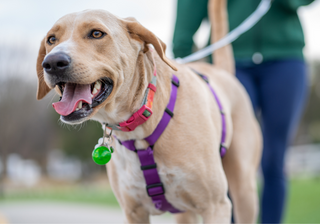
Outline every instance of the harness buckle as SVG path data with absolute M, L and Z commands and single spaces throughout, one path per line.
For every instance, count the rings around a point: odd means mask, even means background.
M 165 194 L 165 190 L 163 184 L 164 183 L 157 183 L 155 184 L 147 185 L 146 188 L 147 193 L 149 197 L 151 197 Z
M 148 120 L 153 113 L 151 109 L 145 105 L 144 105 L 136 112 L 126 121 L 119 123 L 119 129 L 122 131 L 127 132 L 135 130 L 136 127 L 142 124 Z

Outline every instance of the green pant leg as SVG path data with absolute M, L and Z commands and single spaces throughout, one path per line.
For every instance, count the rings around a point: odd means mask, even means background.
M 200 26 L 203 19 L 207 17 L 207 10 L 208 0 L 177 0 L 177 14 L 175 27 L 173 39 L 173 52 L 176 57 L 184 57 L 192 53 L 192 47 L 194 43 L 193 40 L 193 36 Z

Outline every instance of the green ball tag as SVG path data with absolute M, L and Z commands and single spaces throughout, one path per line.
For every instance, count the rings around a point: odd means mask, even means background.
M 111 153 L 110 149 L 105 146 L 100 146 L 96 148 L 95 148 L 92 153 L 92 157 L 95 163 L 97 163 L 99 165 L 104 165 L 108 163 L 110 161 L 111 157 Z

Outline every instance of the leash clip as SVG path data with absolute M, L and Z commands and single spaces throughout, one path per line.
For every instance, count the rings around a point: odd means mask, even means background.
M 107 145 L 107 146 L 113 142 L 112 134 L 113 130 L 112 128 L 109 134 L 106 133 L 108 123 L 107 125 L 107 123 L 103 123 L 104 127 L 103 136 L 103 140 L 102 145 Z M 105 139 L 107 139 L 107 143 L 106 144 Z

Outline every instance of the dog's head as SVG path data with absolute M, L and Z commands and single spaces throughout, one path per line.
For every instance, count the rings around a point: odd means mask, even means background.
M 118 95 L 122 92 L 128 93 L 128 89 L 137 65 L 138 56 L 147 52 L 148 48 L 147 44 L 152 44 L 160 57 L 165 63 L 175 70 L 175 68 L 165 56 L 165 44 L 151 32 L 145 28 L 134 19 L 130 18 L 126 19 L 121 19 L 103 10 L 89 10 L 78 13 L 75 13 L 67 15 L 58 20 L 41 43 L 37 63 L 38 86 L 37 95 L 37 99 L 42 99 L 53 87 L 62 96 L 61 101 L 53 104 L 56 110 L 61 116 L 62 121 L 71 124 L 77 124 L 89 119 L 101 109 L 105 109 L 108 104 L 113 106 L 109 107 L 109 112 L 114 113 L 111 108 L 116 108 Z

